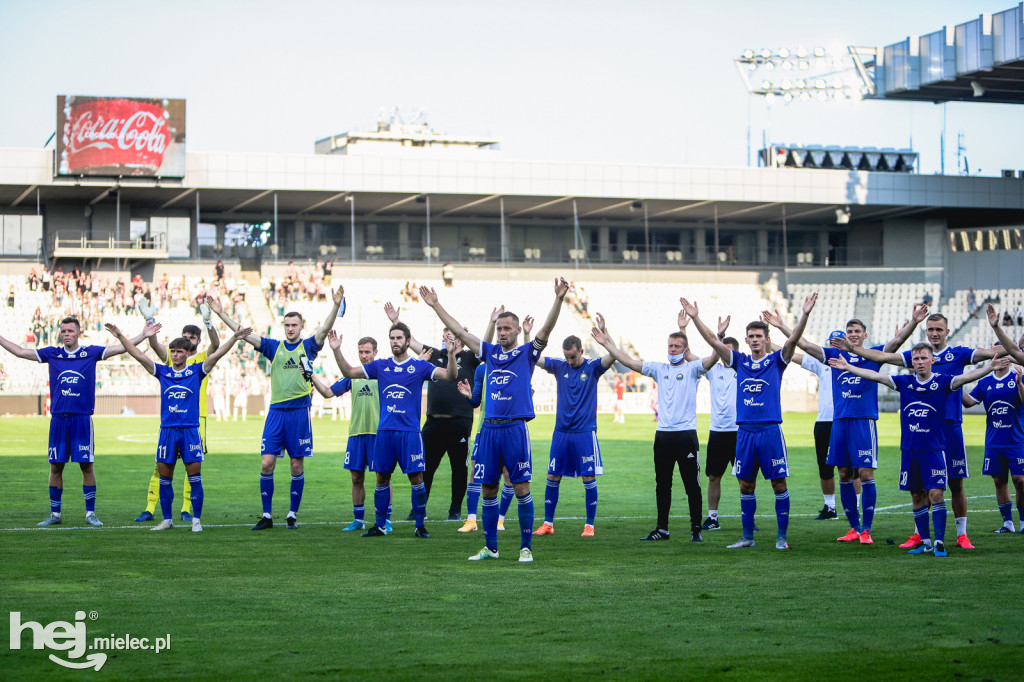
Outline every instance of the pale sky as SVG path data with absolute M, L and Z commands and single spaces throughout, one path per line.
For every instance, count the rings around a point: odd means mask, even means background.
M 372 130 L 380 108 L 424 109 L 433 128 L 444 133 L 500 137 L 504 158 L 715 166 L 746 166 L 748 121 L 755 151 L 767 124 L 774 143 L 913 148 L 921 154 L 921 172 L 938 171 L 942 105 L 872 101 L 838 104 L 798 103 L 766 105 L 746 91 L 732 61 L 745 49 L 818 46 L 845 52 L 845 45 L 882 46 L 1012 7 L 1017 1 L 872 0 L 850 3 L 793 0 L 709 2 L 687 0 L 458 2 L 453 0 L 265 2 L 261 0 L 152 2 L 0 0 L 0 147 L 41 147 L 55 129 L 57 94 L 187 98 L 187 148 L 192 151 L 312 153 L 314 140 L 349 130 Z M 957 137 L 962 130 L 971 171 L 996 176 L 1001 168 L 1024 168 L 1023 106 L 953 102 L 947 106 L 946 173 L 955 173 Z

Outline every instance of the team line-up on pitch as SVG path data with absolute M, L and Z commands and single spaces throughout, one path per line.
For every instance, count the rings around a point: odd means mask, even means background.
M 596 428 L 598 379 L 617 362 L 656 381 L 658 388 L 658 424 L 653 445 L 658 523 L 643 541 L 667 541 L 673 475 L 678 465 L 688 499 L 692 541 L 703 541 L 702 531 L 719 530 L 720 480 L 729 464 L 739 483 L 743 536 L 729 548 L 754 548 L 757 472 L 771 482 L 777 520 L 776 550 L 788 549 L 788 456 L 781 428 L 781 377 L 793 360 L 820 376 L 822 401 L 832 405 L 831 432 L 816 440 L 824 492 L 827 469 L 839 468 L 841 506 L 852 528 L 838 541 L 874 544 L 870 534 L 876 498 L 878 383 L 900 393 L 901 451 L 900 489 L 911 493 L 915 531 L 902 546 L 914 553 L 946 557 L 944 489 L 950 488 L 959 548 L 974 549 L 966 533 L 966 499 L 963 482 L 969 475 L 962 426 L 962 405 L 984 404 L 988 415 L 983 474 L 992 475 L 1004 524 L 997 532 L 1014 532 L 1007 481 L 1012 477 L 1024 533 L 1024 433 L 1019 415 L 1024 397 L 1020 368 L 1010 371 L 1010 359 L 1024 365 L 1024 351 L 1004 331 L 992 306 L 986 312 L 999 346 L 975 349 L 947 346 L 947 318 L 919 304 L 910 319 L 885 346 L 865 347 L 867 326 L 853 318 L 822 347 L 801 338 L 818 294 L 805 298 L 799 320 L 791 330 L 770 310 L 745 327 L 746 354 L 726 332 L 731 318 L 720 318 L 715 332 L 702 321 L 697 303 L 681 297 L 676 330 L 668 336 L 666 362 L 640 361 L 616 347 L 599 313 L 591 335 L 608 353 L 599 359 L 584 358 L 581 339 L 571 335 L 562 342 L 562 359 L 543 355 L 570 285 L 556 278 L 552 307 L 531 341 L 534 320 L 496 307 L 481 338 L 474 335 L 443 308 L 434 289 L 421 287 L 420 296 L 444 324 L 442 350 L 418 342 L 388 303 L 390 358 L 377 358 L 377 341 L 368 336 L 358 339 L 358 364 L 350 365 L 341 351 L 342 336 L 331 329 L 344 312 L 344 287 L 332 292 L 333 307 L 314 335 L 302 339 L 304 320 L 296 311 L 284 315 L 284 341 L 262 337 L 229 317 L 214 294 L 207 294 L 199 310 L 211 341 L 207 351 L 198 352 L 202 329 L 189 324 L 165 347 L 157 340 L 156 310 L 141 296 L 137 307 L 147 321 L 143 332 L 130 340 L 114 324 L 105 325 L 118 344 L 80 347 L 81 324 L 72 316 L 60 321 L 60 347 L 25 348 L 0 337 L 2 347 L 17 357 L 49 364 L 52 407 L 48 446 L 50 513 L 38 526 L 62 524 L 63 469 L 69 461 L 81 465 L 87 522 L 96 527 L 93 428 L 96 362 L 127 352 L 161 383 L 161 423 L 150 497 L 159 501 L 163 518 L 152 530 L 172 529 L 173 473 L 179 457 L 185 465 L 192 531 L 202 532 L 206 378 L 238 341 L 249 343 L 270 362 L 271 398 L 261 442 L 260 490 L 263 512 L 252 530 L 273 528 L 274 466 L 288 452 L 292 477 L 287 527 L 296 528 L 304 484 L 304 459 L 313 455 L 310 396 L 314 389 L 326 397 L 352 392 L 353 411 L 344 463 L 352 474 L 354 520 L 344 531 L 365 530 L 363 537 L 383 537 L 391 532 L 391 476 L 397 465 L 409 478 L 415 537 L 428 539 L 424 511 L 433 473 L 446 451 L 453 468 L 451 520 L 460 519 L 461 491 L 466 493 L 468 518 L 458 532 L 476 532 L 479 506 L 485 546 L 469 560 L 499 559 L 497 535 L 513 497 L 517 499 L 521 536 L 519 562 L 533 562 L 532 536 L 553 534 L 561 477 L 581 477 L 588 511 L 582 536 L 593 536 L 602 463 Z M 545 521 L 534 531 L 534 505 L 531 495 L 532 461 L 527 423 L 535 417 L 530 377 L 537 366 L 556 377 L 557 408 L 545 486 Z M 712 411 L 707 456 L 709 514 L 704 523 L 696 419 L 696 386 L 703 376 L 711 383 Z M 312 372 L 312 363 L 327 341 L 344 378 L 329 386 Z M 364 474 L 367 468 L 375 474 L 374 523 L 366 531 Z M 691 322 L 713 351 L 703 359 L 690 353 L 685 329 Z M 924 321 L 927 341 L 901 353 L 896 351 Z M 481 408 L 467 476 L 465 463 L 475 407 Z M 222 344 L 211 320 L 215 312 L 234 334 Z M 891 376 L 878 372 L 883 363 L 912 368 L 912 374 Z M 429 380 L 427 422 L 420 427 L 422 385 Z M 818 518 L 836 517 L 834 491 Z M 771 344 L 770 325 L 787 337 L 781 348 Z M 137 347 L 147 339 L 160 364 Z M 993 360 L 969 372 L 968 365 Z M 967 395 L 961 387 L 979 382 Z M 153 518 L 148 509 L 137 521 Z

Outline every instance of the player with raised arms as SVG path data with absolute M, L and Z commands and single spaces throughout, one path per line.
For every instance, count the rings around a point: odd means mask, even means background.
M 310 365 L 322 348 L 328 332 L 336 321 L 344 296 L 343 287 L 339 286 L 332 294 L 333 304 L 323 324 L 312 337 L 301 338 L 304 321 L 300 313 L 293 311 L 285 314 L 283 322 L 285 341 L 266 338 L 252 332 L 243 339 L 266 357 L 270 365 L 271 390 L 270 401 L 261 441 L 261 465 L 260 486 L 263 514 L 251 530 L 265 530 L 273 527 L 272 508 L 274 489 L 273 475 L 277 460 L 287 451 L 290 457 L 291 481 L 290 509 L 286 518 L 288 529 L 297 528 L 297 516 L 304 487 L 304 458 L 314 456 L 310 410 L 312 386 L 304 375 L 304 368 Z M 226 314 L 220 301 L 215 296 L 207 295 L 207 304 L 234 333 L 241 326 Z
M 229 352 L 237 342 L 252 333 L 252 328 L 238 329 L 234 335 L 201 363 L 190 362 L 190 354 L 194 349 L 194 342 L 181 336 L 169 342 L 167 349 L 171 364 L 157 364 L 122 334 L 118 327 L 109 323 L 104 326 L 143 367 L 159 381 L 161 392 L 161 422 L 156 458 L 159 475 L 159 496 L 163 520 L 150 530 L 159 531 L 172 528 L 173 475 L 176 462 L 179 457 L 185 466 L 190 485 L 190 493 L 193 512 L 190 519 L 193 532 L 202 532 L 201 517 L 204 500 L 204 491 L 201 478 L 201 465 L 204 458 L 204 447 L 200 432 L 200 395 L 205 379 L 219 360 Z M 152 339 L 161 327 L 158 323 L 145 327 L 144 336 Z
M 970 477 L 962 426 L 962 392 L 959 388 L 947 397 L 948 404 L 943 427 L 944 451 L 957 535 L 956 545 L 964 549 L 975 549 L 967 535 L 967 501 L 962 480 Z M 949 346 L 947 340 L 949 333 L 948 322 L 945 316 L 937 312 L 926 317 L 926 337 L 933 350 L 933 369 L 936 373 L 955 376 L 963 373 L 968 366 L 991 359 L 1005 352 L 996 349 Z M 856 346 L 843 339 L 833 339 L 831 343 L 834 347 L 876 363 L 885 363 L 908 368 L 913 366 L 911 351 L 900 353 L 890 353 Z M 910 548 L 922 545 L 922 540 L 915 532 L 900 547 Z M 911 323 L 916 327 L 917 315 Z
M 751 351 L 750 355 L 733 350 L 714 335 L 699 318 L 697 304 L 680 298 L 684 310 L 690 317 L 701 335 L 718 354 L 724 363 L 737 371 L 737 446 L 734 473 L 739 480 L 743 537 L 728 548 L 754 547 L 754 516 L 756 509 L 756 475 L 759 467 L 764 478 L 770 479 L 775 495 L 775 507 L 778 528 L 776 550 L 789 549 L 787 538 L 790 502 L 786 479 L 789 475 L 787 450 L 781 427 L 781 377 L 792 358 L 817 298 L 815 293 L 805 299 L 801 316 L 792 333 L 781 349 L 770 353 L 769 326 L 763 321 L 750 322 L 746 327 L 746 341 Z
M 823 464 L 830 471 L 833 466 L 838 467 L 840 480 L 840 501 L 851 529 L 836 541 L 874 544 L 870 534 L 877 497 L 874 474 L 877 467 L 877 384 L 845 372 L 828 371 L 829 381 L 819 384 L 819 392 L 830 394 L 833 411 L 833 418 L 824 461 L 819 457 L 819 475 L 824 480 Z M 801 338 L 797 345 L 814 363 L 803 360 L 803 366 L 830 368 L 827 361 L 842 356 L 851 364 L 877 372 L 881 365 L 849 352 L 828 346 L 823 347 Z M 902 327 L 895 337 L 882 346 L 874 346 L 873 351 L 894 353 L 910 336 L 914 329 L 927 315 L 928 307 L 918 303 L 914 308 L 912 320 Z M 863 348 L 868 336 L 866 326 L 861 320 L 855 318 L 847 321 L 844 332 L 834 331 L 829 338 L 844 337 L 854 347 Z M 765 311 L 764 320 L 778 329 L 788 338 L 792 333 L 777 311 L 773 314 Z M 859 478 L 862 488 L 862 510 L 858 510 L 858 498 L 854 482 Z
M 411 332 L 404 323 L 398 322 L 389 329 L 389 342 L 393 357 L 377 359 L 359 366 L 351 366 L 345 359 L 341 351 L 341 335 L 337 335 L 337 342 L 331 345 L 343 376 L 353 380 L 364 379 L 377 381 L 380 405 L 377 433 L 369 468 L 376 474 L 376 485 L 374 494 L 375 524 L 363 537 L 387 536 L 386 524 L 388 507 L 391 501 L 391 476 L 397 464 L 408 477 L 411 485 L 412 507 L 416 526 L 414 533 L 416 537 L 426 539 L 430 537 L 424 525 L 426 492 L 423 476 L 425 459 L 420 427 L 423 383 L 428 380 L 455 380 L 458 371 L 455 344 L 448 348 L 448 362 L 445 368 L 434 367 L 430 362 L 409 356 Z
M 529 486 L 532 475 L 532 464 L 529 434 L 526 423 L 534 418 L 531 382 L 533 370 L 553 330 L 569 285 L 564 278 L 555 279 L 553 305 L 533 342 L 519 346 L 517 342 L 521 329 L 518 316 L 508 311 L 498 316 L 496 327 L 498 345 L 484 342 L 469 332 L 442 307 L 433 289 L 421 287 L 421 299 L 435 311 L 441 321 L 461 339 L 466 346 L 485 361 L 487 399 L 472 480 L 482 484 L 485 547 L 469 559 L 474 561 L 499 558 L 497 542 L 498 486 L 503 466 L 507 468 L 519 503 L 518 509 L 521 534 L 520 562 L 533 562 L 532 539 L 534 508 Z
M 189 324 L 182 328 L 181 337 L 189 341 L 192 346 L 186 364 L 202 363 L 220 347 L 219 335 L 211 321 L 212 312 L 205 300 L 205 295 L 201 295 L 200 313 L 205 327 L 208 331 L 209 345 L 207 349 L 202 351 L 198 350 L 202 332 L 198 326 Z M 134 521 L 141 522 L 153 520 L 157 505 L 160 500 L 160 463 L 157 462 L 148 487 L 146 508 Z M 208 453 L 206 433 L 208 373 L 203 379 L 199 395 L 199 431 L 202 442 L 204 456 Z M 187 522 L 191 520 L 191 492 L 189 476 L 185 476 L 183 486 L 183 500 L 180 514 L 181 520 Z M 159 341 L 155 334 L 149 337 L 149 345 L 156 355 L 165 365 L 172 364 L 168 348 Z M 137 303 L 137 309 L 149 325 L 154 324 L 157 309 L 149 304 L 145 296 L 140 296 Z
M 534 535 L 553 534 L 555 514 L 558 502 L 560 482 L 563 476 L 578 477 L 582 480 L 585 500 L 586 520 L 581 537 L 593 537 L 598 500 L 597 477 L 603 474 L 603 466 L 597 434 L 597 401 L 598 379 L 616 362 L 611 352 L 598 359 L 584 358 L 581 339 L 572 334 L 562 342 L 563 359 L 541 356 L 536 365 L 555 376 L 557 390 L 556 421 L 550 447 L 550 454 L 544 500 L 545 521 L 534 531 Z M 595 318 L 599 329 L 604 329 L 604 318 L 599 313 Z
M 68 462 L 78 463 L 82 472 L 86 515 L 85 520 L 90 526 L 103 526 L 95 514 L 96 482 L 94 467 L 94 442 L 92 416 L 95 408 L 96 374 L 96 363 L 126 352 L 121 344 L 109 346 L 80 346 L 81 326 L 77 317 L 69 316 L 61 320 L 59 330 L 62 345 L 57 347 L 24 348 L 0 336 L 0 346 L 16 357 L 49 365 L 49 383 L 52 402 L 47 451 L 50 467 L 49 480 L 50 513 L 38 526 L 58 525 L 62 523 L 63 470 Z M 144 337 L 141 333 L 132 341 L 139 344 Z
M 458 389 L 473 409 L 480 408 L 474 427 L 473 445 L 467 462 L 471 471 L 476 461 L 480 430 L 485 412 L 486 392 L 484 388 L 486 383 L 485 364 L 481 363 L 476 368 L 472 387 L 465 380 L 458 382 Z M 457 532 L 462 533 L 478 531 L 477 517 L 481 491 L 481 483 L 471 481 L 467 486 L 467 519 Z M 514 496 L 514 489 L 510 481 L 508 470 L 503 467 L 502 474 L 503 478 L 497 530 L 504 531 L 504 518 Z M 534 320 L 528 315 L 521 320 L 525 344 L 530 341 Z M 498 309 L 499 313 L 505 311 L 503 306 Z M 489 326 L 488 330 L 493 334 L 493 328 Z M 491 342 L 490 334 L 485 340 Z
M 916 530 L 922 542 L 909 552 L 913 554 L 933 553 L 940 557 L 947 556 L 944 543 L 947 512 L 943 497 L 947 478 L 947 459 L 944 453 L 944 427 L 949 395 L 955 393 L 964 385 L 980 379 L 993 370 L 992 364 L 958 376 L 933 373 L 933 346 L 928 343 L 918 343 L 910 351 L 914 374 L 890 376 L 852 364 L 842 355 L 830 359 L 829 363 L 833 368 L 889 387 L 899 393 L 901 406 L 901 458 L 900 489 L 911 492 Z M 934 551 L 929 530 L 928 507 L 930 502 L 935 536 Z
M 1011 478 L 1016 492 L 1016 501 L 1020 524 L 1020 532 L 1024 534 L 1024 415 L 1020 414 L 1024 406 L 1024 385 L 1019 366 L 1013 374 L 1007 369 L 997 368 L 992 375 L 982 379 L 972 391 L 964 396 L 964 407 L 982 403 L 986 409 L 987 423 L 983 474 L 992 476 L 994 482 L 998 508 L 1004 523 L 994 533 L 1013 533 L 1014 529 L 1008 484 Z M 990 303 L 987 307 L 988 321 L 1006 352 L 1019 363 L 1024 364 L 1024 354 L 1019 343 L 1014 343 L 999 324 L 999 315 Z
M 354 520 L 344 528 L 343 532 L 365 530 L 365 472 L 371 460 L 379 421 L 380 405 L 377 381 L 363 378 L 351 379 L 343 377 L 329 387 L 311 371 L 308 375 L 315 389 L 325 398 L 339 397 L 351 391 L 352 410 L 344 461 L 344 468 L 350 471 L 351 479 Z M 362 337 L 357 343 L 358 357 L 361 365 L 366 365 L 377 358 L 377 341 L 371 337 Z M 340 348 L 340 339 L 335 331 L 330 330 L 327 339 L 332 349 Z M 385 524 L 385 531 L 391 531 L 389 518 Z

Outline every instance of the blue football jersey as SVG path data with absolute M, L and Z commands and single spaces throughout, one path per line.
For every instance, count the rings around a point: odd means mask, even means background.
M 203 369 L 203 363 L 191 363 L 179 372 L 174 370 L 172 366 L 157 363 L 154 368 L 154 375 L 159 380 L 161 392 L 161 427 L 199 427 L 199 404 L 202 388 L 202 382 L 207 374 Z
M 436 368 L 431 363 L 411 357 L 399 364 L 392 358 L 377 359 L 362 367 L 368 380 L 377 380 L 380 403 L 380 417 L 377 431 L 419 431 L 422 400 L 422 389 L 424 381 L 430 380 Z
M 737 351 L 732 351 L 731 366 L 737 373 L 737 424 L 781 423 L 781 380 L 788 363 L 783 360 L 781 350 L 766 355 L 756 362 L 747 354 Z
M 485 419 L 515 419 L 532 420 L 535 416 L 533 404 L 531 380 L 534 368 L 546 343 L 539 343 L 535 340 L 506 352 L 500 345 L 481 342 L 481 356 L 486 366 L 486 394 L 484 403 Z
M 941 351 L 933 354 L 933 362 L 932 369 L 933 373 L 954 376 L 963 374 L 967 366 L 973 364 L 973 356 L 976 349 L 960 346 L 953 347 L 948 346 Z M 948 397 L 946 420 L 957 423 L 962 423 L 962 387 Z M 912 368 L 912 351 L 902 352 L 905 367 Z
M 1024 441 L 1024 432 L 1022 428 L 1020 411 L 1022 403 L 1018 391 L 1018 379 L 1016 373 L 1011 371 L 999 379 L 993 373 L 983 377 L 969 394 L 977 402 L 984 405 L 987 414 L 985 447 L 1019 447 Z
M 918 381 L 916 374 L 890 376 L 900 396 L 901 424 L 901 449 L 910 451 L 945 450 L 944 426 L 949 394 L 953 391 L 950 386 L 955 377 L 950 375 L 934 374 L 925 382 Z
M 64 346 L 36 348 L 36 355 L 39 362 L 48 364 L 52 414 L 93 414 L 95 406 L 96 372 L 96 363 L 103 358 L 106 348 L 102 346 L 81 346 L 69 352 Z
M 585 360 L 579 367 L 573 368 L 566 360 L 544 357 L 544 369 L 555 376 L 557 388 L 557 412 L 555 429 L 559 431 L 572 432 L 596 431 L 597 395 L 598 383 L 597 379 L 607 371 L 603 366 L 600 359 Z
M 834 419 L 857 418 L 878 419 L 877 393 L 878 383 L 860 377 L 848 372 L 840 372 L 832 368 L 832 390 L 834 409 Z M 826 361 L 843 356 L 851 365 L 867 370 L 880 371 L 880 364 L 832 347 L 823 347 Z M 885 346 L 875 346 L 872 350 L 883 351 Z

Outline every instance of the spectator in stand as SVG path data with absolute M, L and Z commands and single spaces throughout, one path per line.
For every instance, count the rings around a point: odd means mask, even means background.
M 1016 306 L 1015 313 L 1017 326 L 1021 326 L 1024 325 L 1024 303 L 1018 301 Z
M 1013 326 L 1013 320 L 1008 310 L 1003 312 L 1001 324 L 1005 327 L 1008 326 Z
M 8 376 L 7 372 L 3 363 L 0 363 L 0 391 L 4 390 L 6 380 Z
M 451 288 L 453 286 L 454 278 L 454 268 L 450 262 L 446 262 L 442 269 L 442 276 L 445 287 Z
M 933 302 L 933 298 L 930 293 L 926 291 L 922 299 L 922 303 L 927 306 L 931 306 Z
M 10 285 L 10 290 L 9 295 L 7 301 L 7 307 L 13 308 L 15 304 L 15 297 L 14 284 Z
M 622 378 L 621 374 L 616 374 L 614 388 L 615 401 L 614 404 L 614 414 L 613 423 L 625 423 L 624 414 L 624 401 L 625 383 Z
M 976 295 L 972 286 L 967 293 L 967 304 L 969 316 L 973 317 L 978 308 L 976 299 Z
M 225 268 L 222 260 L 218 260 L 215 266 L 215 273 L 217 281 L 223 281 L 224 279 Z

